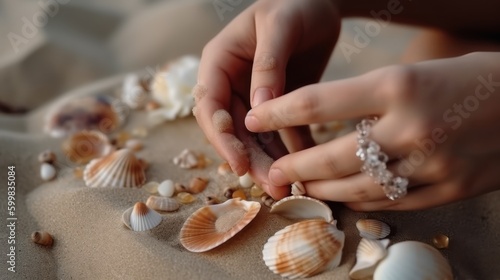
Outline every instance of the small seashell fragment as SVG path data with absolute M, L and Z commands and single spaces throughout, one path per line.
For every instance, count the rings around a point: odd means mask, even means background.
M 137 202 L 134 206 L 128 209 L 123 213 L 122 218 L 123 223 L 130 229 L 134 231 L 144 231 L 149 230 L 155 227 L 160 224 L 162 220 L 162 216 L 142 202 Z
M 148 135 L 148 129 L 145 127 L 135 127 L 131 132 L 131 133 L 134 137 L 143 138 L 147 137 Z
M 192 252 L 204 252 L 214 248 L 225 242 L 236 234 L 252 221 L 259 211 L 261 207 L 260 203 L 251 201 L 244 201 L 237 199 L 230 199 L 221 204 L 204 206 L 196 211 L 187 219 L 182 228 L 180 234 L 180 242 L 186 249 Z
M 276 274 L 291 279 L 309 277 L 334 268 L 340 264 L 345 237 L 344 233 L 337 229 L 335 222 L 329 223 L 322 219 L 315 219 L 311 220 L 306 220 L 290 225 L 279 231 L 269 238 L 264 247 L 262 252 L 264 261 L 268 268 Z
M 189 193 L 185 192 L 182 192 L 177 194 L 177 199 L 183 204 L 188 204 L 193 202 L 197 199 Z
M 192 179 L 189 185 L 188 191 L 191 193 L 196 194 L 202 192 L 206 189 L 208 182 L 206 179 L 198 177 L 196 177 Z
M 174 182 L 171 180 L 166 180 L 162 182 L 161 182 L 158 187 L 158 192 L 161 196 L 168 197 L 172 197 L 175 191 L 175 189 Z
M 358 230 L 361 237 L 369 239 L 381 239 L 387 237 L 390 233 L 390 226 L 385 223 L 381 221 L 374 219 L 361 219 L 356 222 L 356 226 Z
M 246 200 L 247 198 L 245 192 L 241 189 L 237 189 L 237 190 L 233 192 L 232 197 L 233 198 L 240 198 L 242 200 Z
M 126 104 L 132 109 L 139 109 L 143 107 L 149 99 L 149 95 L 141 84 L 141 80 L 138 75 L 134 74 L 130 74 L 125 77 L 123 82 L 121 100 Z
M 255 185 L 253 185 L 250 190 L 250 193 L 251 197 L 255 198 L 259 198 L 260 197 L 265 193 L 264 190 L 262 190 L 259 186 Z
M 333 215 L 331 210 L 329 206 L 323 202 L 319 200 L 310 197 L 298 195 L 289 196 L 282 199 L 273 204 L 271 208 L 270 213 L 278 214 L 284 217 L 291 219 L 310 219 L 321 218 L 328 222 L 333 222 Z
M 38 161 L 41 163 L 46 163 L 53 164 L 56 160 L 56 155 L 50 150 L 46 150 L 42 152 L 38 155 Z
M 45 246 L 52 246 L 53 244 L 53 237 L 48 233 L 44 231 L 36 231 L 31 234 L 31 238 L 34 243 Z
M 212 205 L 219 204 L 220 202 L 216 197 L 212 196 L 206 196 L 205 199 L 205 204 L 208 205 Z
M 356 255 L 356 262 L 349 273 L 350 278 L 355 279 L 363 279 L 372 276 L 374 272 L 379 261 L 383 259 L 387 254 L 387 247 L 389 243 L 389 239 L 378 240 L 368 239 L 362 238 L 357 248 Z
M 275 200 L 270 196 L 266 193 L 265 193 L 261 196 L 261 200 L 264 205 L 268 207 L 272 207 L 272 206 L 275 202 Z
M 73 169 L 73 174 L 77 179 L 81 179 L 83 178 L 83 174 L 84 168 L 80 166 L 78 166 Z
M 229 198 L 227 199 L 231 199 L 233 196 L 233 194 L 237 189 L 233 187 L 228 187 L 226 188 L 225 188 L 223 193 L 224 197 Z
M 118 133 L 114 139 L 114 145 L 118 148 L 122 148 L 124 147 L 126 142 L 130 139 L 131 139 L 131 137 L 129 133 L 125 131 L 118 132 Z
M 444 249 L 448 248 L 449 244 L 449 237 L 443 234 L 438 234 L 433 237 L 432 242 L 435 247 L 439 249 Z
M 249 173 L 245 173 L 244 175 L 239 177 L 239 185 L 243 188 L 249 188 L 254 185 L 253 179 L 252 178 Z
M 42 163 L 40 169 L 40 173 L 41 179 L 45 181 L 49 181 L 55 178 L 56 174 L 57 173 L 55 168 L 52 164 L 46 163 Z
M 154 181 L 152 181 L 145 184 L 141 187 L 143 189 L 149 193 L 151 194 L 155 194 L 159 192 L 158 191 L 159 183 Z
M 196 154 L 195 153 L 188 149 L 184 149 L 180 154 L 173 159 L 173 163 L 178 166 L 185 169 L 189 169 L 197 167 L 198 163 L 198 159 Z
M 177 183 L 174 184 L 175 191 L 176 193 L 187 192 L 188 192 L 187 186 L 186 188 L 183 184 Z
M 62 145 L 62 149 L 65 154 L 69 160 L 78 164 L 86 164 L 91 160 L 97 158 L 102 157 L 111 153 L 114 149 L 106 135 L 100 132 L 95 130 L 91 131 L 87 131 L 83 130 L 85 131 L 80 131 L 73 134 L 64 141 Z
M 293 183 L 292 183 L 291 187 L 291 191 L 292 195 L 304 195 L 306 194 L 306 190 L 304 185 L 301 182 L 297 181 Z
M 151 208 L 158 211 L 165 211 L 169 212 L 178 210 L 180 206 L 179 202 L 176 199 L 168 197 L 151 196 L 146 200 L 146 205 Z
M 124 146 L 126 148 L 130 149 L 134 151 L 140 151 L 143 147 L 143 142 L 141 140 L 137 139 L 130 139 L 128 140 L 127 140 Z
M 150 101 L 146 103 L 145 108 L 148 111 L 152 111 L 157 109 L 160 108 L 161 105 L 158 103 L 154 101 Z
M 232 173 L 233 173 L 231 168 L 228 162 L 222 162 L 218 167 L 218 174 L 224 176 L 228 175 Z
M 204 168 L 210 164 L 211 164 L 212 161 L 203 154 L 199 154 L 197 160 L 197 168 Z

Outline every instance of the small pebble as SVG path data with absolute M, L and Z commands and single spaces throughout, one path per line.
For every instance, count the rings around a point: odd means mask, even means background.
M 183 204 L 188 204 L 193 202 L 197 199 L 189 193 L 185 192 L 182 192 L 177 194 L 177 199 Z
M 216 197 L 212 196 L 206 196 L 205 199 L 205 204 L 208 205 L 213 205 L 218 204 L 220 203 L 218 199 Z
M 41 167 L 40 168 L 40 175 L 43 181 L 49 181 L 55 178 L 56 174 L 56 170 L 54 166 L 48 163 L 42 163 Z
M 135 151 L 139 151 L 143 148 L 143 144 L 141 140 L 137 139 L 128 139 L 125 144 L 125 148 L 131 149 L 131 150 Z
M 260 187 L 256 185 L 253 185 L 250 190 L 250 195 L 254 198 L 258 198 L 262 196 L 265 192 Z
M 188 190 L 184 185 L 179 183 L 176 183 L 174 184 L 175 190 L 178 193 L 184 192 L 188 192 Z
M 239 177 L 239 183 L 242 188 L 249 188 L 253 186 L 254 184 L 253 180 L 249 173 L 247 173 L 242 176 Z
M 38 157 L 38 161 L 41 163 L 47 163 L 51 164 L 55 162 L 56 158 L 56 155 L 50 150 L 46 150 L 41 153 L 40 153 Z
M 142 188 L 146 191 L 151 194 L 155 194 L 159 192 L 158 191 L 159 183 L 154 181 L 152 181 L 143 185 Z
M 33 232 L 31 236 L 32 241 L 37 244 L 50 247 L 53 243 L 53 238 L 49 233 L 42 231 L 35 231 L 37 232 Z
M 233 193 L 237 190 L 235 189 L 237 188 L 229 187 L 225 189 L 223 194 L 225 198 L 231 199 L 233 197 Z
M 437 234 L 437 235 L 433 237 L 432 242 L 435 247 L 439 249 L 444 249 L 448 248 L 449 244 L 449 237 L 443 234 Z
M 171 180 L 166 180 L 162 182 L 161 182 L 158 187 L 158 193 L 162 196 L 168 197 L 172 197 L 175 191 L 175 189 L 174 182 Z
M 207 180 L 199 177 L 196 177 L 191 180 L 188 191 L 191 193 L 196 194 L 202 192 L 206 189 L 208 182 Z
M 241 189 L 239 189 L 235 191 L 232 194 L 232 198 L 240 198 L 242 200 L 246 200 L 247 198 L 243 190 Z
M 232 173 L 233 173 L 231 168 L 228 162 L 222 162 L 218 167 L 218 174 L 224 176 L 228 175 Z
M 203 154 L 199 154 L 201 155 L 198 155 L 197 164 L 196 168 L 200 168 L 202 169 L 206 167 L 212 163 L 212 161 Z

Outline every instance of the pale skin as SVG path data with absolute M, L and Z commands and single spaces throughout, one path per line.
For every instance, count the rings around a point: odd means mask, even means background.
M 197 120 L 209 140 L 237 174 L 241 175 L 248 171 L 265 190 L 277 200 L 289 194 L 289 184 L 295 181 L 304 181 L 308 195 L 320 199 L 343 202 L 352 209 L 363 211 L 423 209 L 449 203 L 500 189 L 500 134 L 497 130 L 500 114 L 500 47 L 493 43 L 470 43 L 466 40 L 462 47 L 458 47 L 457 40 L 443 40 L 441 46 L 452 46 L 448 51 L 407 54 L 406 63 L 432 58 L 451 57 L 386 67 L 352 78 L 322 83 L 318 83 L 338 36 L 342 16 L 363 15 L 372 9 L 379 10 L 387 6 L 389 1 L 373 1 L 357 6 L 351 1 L 342 2 L 327 0 L 306 1 L 300 0 L 262 0 L 249 7 L 212 40 L 204 49 L 199 75 L 199 85 L 207 94 L 197 102 Z M 360 118 L 377 115 L 380 119 L 373 128 L 371 136 L 392 159 L 388 169 L 409 178 L 411 187 L 406 197 L 393 201 L 386 198 L 381 188 L 370 177 L 359 172 L 362 162 L 355 156 L 356 140 L 355 132 L 320 145 L 315 145 L 307 128 L 308 124 L 337 120 Z M 419 1 L 420 9 L 407 7 L 404 13 L 393 15 L 394 21 L 432 26 L 457 33 L 478 30 L 488 39 L 500 30 L 500 19 L 491 11 L 498 11 L 498 3 L 489 0 L 474 4 L 476 9 L 463 11 L 467 4 L 454 3 L 455 11 L 448 11 L 449 17 L 442 19 L 432 1 Z M 259 152 L 254 149 L 245 151 L 235 150 L 230 141 L 233 132 L 240 139 L 250 136 L 248 130 L 254 132 L 281 131 L 273 137 L 258 138 L 267 153 L 277 160 L 270 167 L 250 162 L 248 153 Z M 211 122 L 213 113 L 221 108 L 230 112 L 234 122 L 234 130 L 220 133 Z M 416 160 L 418 151 L 424 156 Z

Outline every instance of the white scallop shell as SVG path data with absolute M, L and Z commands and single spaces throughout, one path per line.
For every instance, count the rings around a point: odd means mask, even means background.
M 422 279 L 439 280 L 452 280 L 453 278 L 451 267 L 447 261 L 438 250 L 427 244 L 415 241 L 404 241 L 393 245 L 389 247 L 387 256 L 378 264 L 374 274 L 374 280 L 418 280 Z
M 140 77 L 135 74 L 128 74 L 124 79 L 122 89 L 122 93 L 121 98 L 123 102 L 133 109 L 138 109 L 143 107 L 149 100 L 149 95 L 141 85 Z
M 270 211 L 271 213 L 278 214 L 284 217 L 291 219 L 304 219 L 323 218 L 326 222 L 330 222 L 334 221 L 332 212 L 329 206 L 323 202 L 319 200 L 310 197 L 298 195 L 294 195 L 282 199 L 273 204 Z
M 362 279 L 367 277 L 372 276 L 379 261 L 385 257 L 387 253 L 387 247 L 390 241 L 389 239 L 378 240 L 368 239 L 362 238 L 357 248 L 356 257 L 356 262 L 349 273 L 349 276 L 353 279 Z
M 180 234 L 180 242 L 186 249 L 192 252 L 203 252 L 214 248 L 225 242 L 236 234 L 249 224 L 258 213 L 261 207 L 260 203 L 252 201 L 241 200 L 238 198 L 230 199 L 221 204 L 211 205 L 204 206 L 196 211 L 187 219 L 182 228 Z
M 356 222 L 356 226 L 359 231 L 360 236 L 364 238 L 371 239 L 381 239 L 387 237 L 390 233 L 390 226 L 385 223 L 381 221 L 374 219 L 361 219 Z
M 134 155 L 129 149 L 121 149 L 110 154 L 104 157 L 92 160 L 85 168 L 83 176 L 85 182 L 88 187 L 111 187 L 115 188 L 128 187 L 140 187 L 146 180 L 144 168 L 144 164 L 138 159 Z
M 179 202 L 176 199 L 168 197 L 151 196 L 146 200 L 146 205 L 151 208 L 158 211 L 165 211 L 169 212 L 172 211 L 176 211 L 180 206 Z
M 134 231 L 144 231 L 149 230 L 155 227 L 160 224 L 162 220 L 162 216 L 154 210 L 150 209 L 147 205 L 142 202 L 137 202 L 134 206 L 128 209 L 123 213 L 122 218 L 123 223 L 130 229 Z
M 268 240 L 263 249 L 263 259 L 269 269 L 280 276 L 292 279 L 302 277 L 309 277 L 336 267 L 340 264 L 345 236 L 343 232 L 337 229 L 335 223 L 329 223 L 322 219 L 315 219 L 302 221 L 288 226 L 278 232 Z

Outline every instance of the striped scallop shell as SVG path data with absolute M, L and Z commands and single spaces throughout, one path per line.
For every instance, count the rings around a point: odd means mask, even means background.
M 95 130 L 90 131 L 84 130 L 73 134 L 67 139 L 63 143 L 62 147 L 63 151 L 70 161 L 80 164 L 84 164 L 95 158 L 98 158 L 106 155 L 110 153 L 114 150 L 114 147 L 111 145 L 107 136 L 100 132 Z
M 337 229 L 335 222 L 329 223 L 322 219 L 304 220 L 303 221 L 290 225 L 279 231 L 267 241 L 263 249 L 263 259 L 269 269 L 280 276 L 292 279 L 303 277 L 309 277 L 334 268 L 340 264 L 345 236 L 343 232 Z
M 186 249 L 192 252 L 204 252 L 214 248 L 220 245 L 235 235 L 253 220 L 258 213 L 261 207 L 260 203 L 252 201 L 241 200 L 238 198 L 230 199 L 221 204 L 211 205 L 204 206 L 196 211 L 187 219 L 182 228 L 180 234 L 180 242 Z
M 162 211 L 168 211 L 166 212 L 174 211 L 178 210 L 180 206 L 179 202 L 175 199 L 170 197 L 152 196 L 150 196 L 147 200 L 146 205 L 151 208 L 155 210 Z
M 121 149 L 101 158 L 92 160 L 85 168 L 83 177 L 87 186 L 92 187 L 111 187 L 115 188 L 140 187 L 146 181 L 144 166 L 140 159 L 136 158 L 130 150 L 126 149 Z
M 350 278 L 355 279 L 362 279 L 367 277 L 372 276 L 379 261 L 384 258 L 387 254 L 387 247 L 389 243 L 389 239 L 378 240 L 368 239 L 362 238 L 357 248 L 356 257 L 356 262 L 349 273 Z
M 373 277 L 374 280 L 418 280 L 423 279 L 450 280 L 454 279 L 451 268 L 448 262 L 438 250 L 427 244 L 415 241 L 404 241 L 393 245 L 389 247 L 387 256 L 378 264 Z
M 282 199 L 273 204 L 270 211 L 271 213 L 278 214 L 284 217 L 291 219 L 306 219 L 323 218 L 327 222 L 333 222 L 333 215 L 331 210 L 328 205 L 321 201 L 310 197 L 299 195 L 293 195 Z
M 387 237 L 390 233 L 390 226 L 385 223 L 381 221 L 374 219 L 361 219 L 356 222 L 356 226 L 359 231 L 361 237 L 369 239 L 381 239 Z
M 154 210 L 150 209 L 147 205 L 142 202 L 137 202 L 134 206 L 128 209 L 123 213 L 122 218 L 123 223 L 130 229 L 134 231 L 144 231 L 149 230 L 155 227 L 160 224 L 162 220 L 162 216 Z

